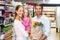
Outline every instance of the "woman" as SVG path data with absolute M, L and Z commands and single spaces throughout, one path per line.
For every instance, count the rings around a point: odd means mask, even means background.
M 16 17 L 15 15 L 14 26 L 13 24 L 16 35 L 16 40 L 24 40 L 25 37 L 28 37 L 28 34 L 26 30 L 25 32 L 25 28 L 21 21 L 23 20 L 23 15 L 24 11 L 22 10 L 24 10 L 22 6 L 21 5 L 17 5 L 15 11 Z

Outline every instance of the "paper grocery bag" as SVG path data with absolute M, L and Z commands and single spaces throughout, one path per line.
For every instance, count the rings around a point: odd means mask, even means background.
M 38 26 L 34 27 L 36 28 L 32 27 L 31 30 L 31 32 L 32 40 L 39 40 L 39 39 L 42 34 L 42 27 Z

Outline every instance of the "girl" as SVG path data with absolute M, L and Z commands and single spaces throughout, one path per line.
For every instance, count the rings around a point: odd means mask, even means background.
M 28 33 L 30 36 L 30 28 L 31 30 L 30 25 L 30 21 L 29 10 L 25 8 L 24 9 L 24 17 L 22 23 L 25 27 L 25 29 Z M 27 40 L 27 39 L 26 38 L 26 40 Z
M 23 20 L 23 11 L 24 13 L 23 8 L 21 5 L 17 5 L 15 11 L 16 17 L 15 15 L 14 26 L 13 24 L 16 35 L 16 40 L 26 40 L 23 38 L 28 37 L 28 34 L 26 30 L 25 32 L 25 27 L 22 23 L 21 21 Z
M 25 30 L 29 33 L 31 28 L 30 27 L 30 18 L 28 9 L 24 8 L 24 17 L 22 22 L 25 27 Z

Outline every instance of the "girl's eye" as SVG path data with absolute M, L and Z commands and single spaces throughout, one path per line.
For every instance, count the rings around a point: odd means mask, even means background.
M 24 12 L 27 13 L 29 12 Z
M 21 13 L 21 10 L 20 11 Z
M 20 10 L 21 13 L 23 10 Z

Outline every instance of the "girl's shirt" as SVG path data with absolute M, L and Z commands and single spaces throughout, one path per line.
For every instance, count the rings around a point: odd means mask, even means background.
M 26 18 L 25 20 L 24 18 L 22 22 L 25 27 L 26 32 L 27 31 L 31 29 L 30 26 L 30 18 Z

